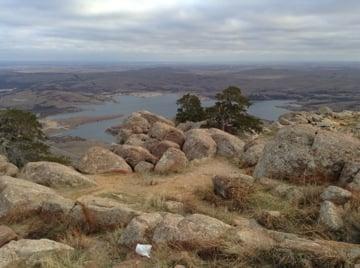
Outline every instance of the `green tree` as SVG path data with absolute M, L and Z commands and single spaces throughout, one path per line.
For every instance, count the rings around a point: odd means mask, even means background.
M 13 109 L 0 111 L 0 152 L 6 155 L 10 161 L 20 167 L 30 161 L 50 160 L 60 162 L 67 162 L 67 160 L 63 158 L 54 156 L 50 153 L 49 147 L 46 143 L 46 137 L 43 132 L 40 124 L 35 115 L 29 112 Z
M 231 86 L 219 93 L 215 96 L 216 100 L 215 105 L 206 109 L 206 112 L 209 126 L 215 127 L 234 134 L 240 132 L 252 130 L 255 131 L 261 131 L 261 121 L 257 118 L 245 113 L 251 104 L 249 100 L 244 96 L 243 96 L 240 88 Z
M 196 95 L 189 94 L 185 94 L 184 96 L 177 100 L 177 105 L 180 106 L 177 111 L 176 117 L 176 121 L 179 123 L 185 122 L 187 121 L 191 121 L 195 122 L 202 121 L 205 119 L 205 113 L 200 100 Z

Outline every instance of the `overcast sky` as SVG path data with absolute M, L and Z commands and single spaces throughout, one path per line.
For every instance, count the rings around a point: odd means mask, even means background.
M 360 61 L 360 0 L 0 0 L 0 60 L 8 60 L 113 61 L 180 61 L 203 62 L 290 61 Z

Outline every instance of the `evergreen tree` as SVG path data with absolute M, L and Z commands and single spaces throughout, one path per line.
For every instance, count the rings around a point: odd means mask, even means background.
M 179 123 L 185 122 L 187 121 L 191 121 L 195 122 L 202 121 L 205 119 L 205 113 L 200 100 L 196 95 L 188 94 L 186 94 L 178 100 L 177 101 L 177 105 L 180 106 L 177 111 L 176 117 L 176 121 Z
M 60 157 L 53 156 L 49 151 L 49 147 L 46 143 L 46 137 L 43 132 L 40 124 L 35 115 L 29 112 L 13 109 L 0 111 L 0 153 L 4 154 L 8 157 L 9 161 L 21 167 L 26 163 L 30 161 L 51 160 L 49 161 L 67 162 L 67 160 Z
M 207 108 L 206 111 L 209 126 L 215 127 L 234 134 L 240 132 L 252 130 L 255 131 L 261 131 L 261 122 L 259 119 L 249 115 L 246 112 L 251 104 L 249 100 L 244 96 L 242 94 L 240 88 L 231 86 L 218 93 L 215 97 L 217 101 L 214 106 Z

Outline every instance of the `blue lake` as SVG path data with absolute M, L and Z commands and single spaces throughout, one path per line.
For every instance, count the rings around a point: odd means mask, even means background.
M 51 119 L 61 119 L 82 116 L 97 116 L 119 114 L 124 114 L 123 118 L 92 123 L 82 125 L 76 128 L 64 131 L 59 135 L 68 135 L 77 136 L 89 139 L 95 139 L 107 142 L 113 142 L 113 137 L 105 132 L 106 129 L 114 125 L 120 124 L 125 117 L 133 112 L 141 110 L 146 110 L 171 118 L 175 116 L 177 109 L 176 101 L 180 96 L 176 94 L 167 94 L 145 98 L 143 97 L 121 95 L 116 97 L 114 102 L 107 102 L 97 105 L 88 105 L 80 107 L 82 111 L 78 112 L 61 114 L 49 117 Z M 251 114 L 260 118 L 268 120 L 275 120 L 281 115 L 289 111 L 279 107 L 292 102 L 288 100 L 267 100 L 263 101 L 254 102 L 248 111 Z M 206 100 L 202 102 L 204 106 L 208 106 L 212 104 L 213 100 Z

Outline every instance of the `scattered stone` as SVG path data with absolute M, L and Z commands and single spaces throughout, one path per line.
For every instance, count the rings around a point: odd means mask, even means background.
M 245 143 L 237 137 L 228 133 L 225 132 L 219 129 L 214 128 L 210 128 L 209 131 L 210 135 L 217 145 L 217 155 L 224 156 L 222 157 L 237 158 L 241 158 L 242 156 L 243 150 Z
M 208 158 L 212 157 L 216 154 L 217 146 L 215 142 L 207 131 L 203 129 L 195 129 L 187 132 L 185 142 L 183 146 L 183 150 L 186 156 L 190 160 Z
M 214 192 L 215 194 L 220 196 L 225 199 L 237 199 L 239 194 L 246 194 L 246 190 L 250 188 L 252 186 L 253 182 L 247 182 L 241 179 L 234 177 L 230 177 L 216 176 L 212 178 Z
M 40 162 L 31 162 L 26 164 L 22 170 L 20 176 L 23 179 L 27 180 L 43 185 L 50 187 L 77 186 L 91 186 L 96 185 L 95 181 L 81 174 L 75 170 L 71 167 L 65 166 L 57 163 L 42 161 Z
M 18 238 L 17 234 L 10 228 L 4 225 L 0 225 L 0 248 L 9 242 L 13 240 L 17 240 Z
M 26 180 L 13 178 L 8 176 L 0 176 L 0 217 L 12 215 L 18 215 L 20 214 L 25 215 L 39 210 L 44 206 L 48 206 L 51 214 L 55 208 L 59 208 L 63 209 L 66 208 L 71 209 L 73 202 L 60 196 L 53 190 L 47 187 Z
M 3 155 L 0 155 L 0 175 L 12 176 L 16 176 L 18 174 L 19 170 L 15 165 L 7 161 L 9 160 Z
M 328 186 L 321 195 L 321 199 L 324 201 L 330 201 L 338 205 L 342 205 L 349 201 L 350 200 L 352 195 L 351 192 L 336 186 Z
M 149 173 L 153 171 L 154 169 L 154 165 L 148 162 L 142 161 L 140 162 L 135 166 L 134 171 L 138 173 Z
M 180 146 L 176 143 L 166 140 L 164 141 L 160 141 L 156 143 L 153 144 L 149 149 L 151 153 L 155 156 L 160 159 L 163 155 L 169 148 L 173 148 L 180 149 Z
M 171 141 L 178 144 L 180 146 L 182 146 L 185 140 L 185 136 L 183 132 L 180 130 L 176 128 L 165 123 L 158 122 L 153 125 L 149 131 L 149 136 L 150 136 L 159 140 L 166 140 Z
M 75 250 L 71 247 L 61 243 L 46 239 L 34 240 L 24 239 L 16 241 L 12 241 L 4 246 L 0 248 L 0 267 L 42 267 L 41 263 L 48 257 L 51 257 L 55 255 L 60 257 L 62 256 L 64 257 Z
M 336 231 L 342 228 L 344 225 L 340 211 L 339 212 L 340 209 L 335 206 L 332 202 L 328 201 L 324 201 L 321 205 L 320 211 L 319 220 L 322 223 L 331 230 Z
M 188 161 L 184 153 L 180 150 L 173 147 L 171 147 L 166 151 L 156 165 L 154 170 L 159 173 L 179 172 L 183 171 L 186 167 L 188 163 Z
M 81 172 L 89 174 L 94 174 L 117 173 L 123 173 L 121 174 L 131 173 L 132 171 L 131 167 L 127 164 L 125 160 L 121 157 L 107 149 L 100 147 L 91 147 L 86 153 L 80 161 L 79 167 L 78 167 Z
M 174 201 L 167 201 L 163 204 L 165 205 L 165 209 L 169 212 L 178 214 L 182 214 L 184 211 L 184 204 L 182 202 Z
M 138 146 L 124 145 L 113 145 L 111 148 L 112 151 L 123 158 L 133 169 L 139 162 L 144 161 L 149 162 L 153 164 L 156 164 L 157 160 L 157 158 L 153 155 L 146 149 Z

